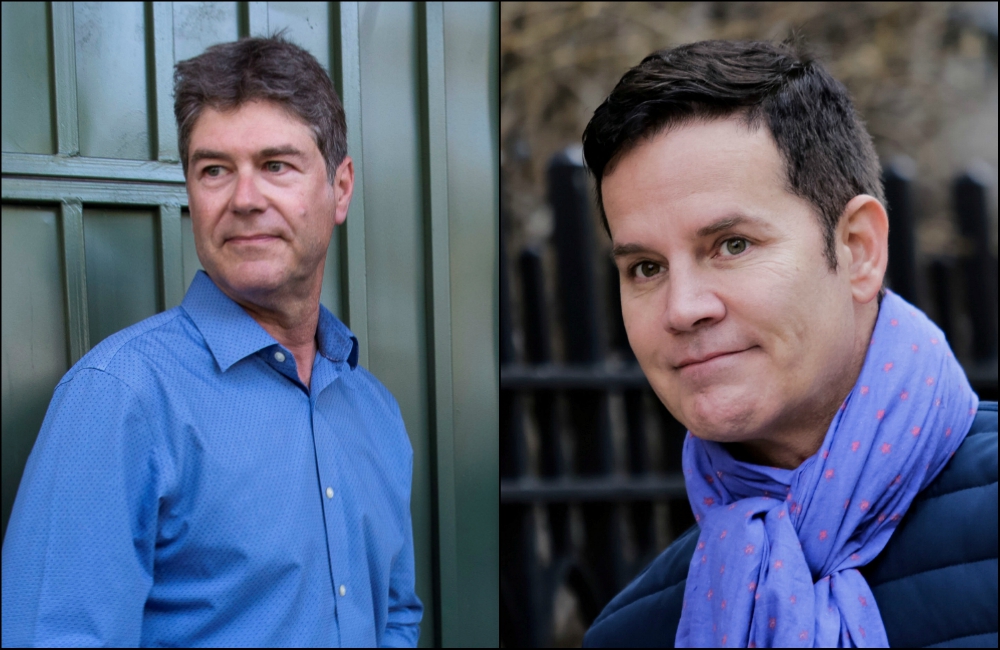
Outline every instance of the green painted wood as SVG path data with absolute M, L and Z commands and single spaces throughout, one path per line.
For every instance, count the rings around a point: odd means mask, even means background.
M 160 161 L 178 162 L 179 158 L 176 122 L 173 110 L 173 88 L 174 44 L 173 11 L 171 2 L 151 2 L 153 50 L 153 66 L 154 80 L 152 84 L 156 109 L 154 114 L 155 124 L 153 131 L 156 137 L 156 158 Z
M 150 139 L 150 114 L 155 114 L 155 105 L 150 99 L 147 69 L 147 53 L 144 10 L 142 2 L 75 2 L 74 7 L 74 33 L 75 39 L 80 153 L 85 156 L 124 159 L 149 160 L 153 158 Z
M 434 516 L 432 522 L 436 541 L 437 591 L 437 643 L 447 645 L 453 630 L 461 625 L 458 588 L 455 495 L 454 430 L 452 379 L 449 244 L 447 133 L 443 6 L 441 2 L 427 2 L 418 7 L 418 28 L 420 39 L 419 63 L 421 78 L 423 161 L 422 176 L 425 217 L 423 237 L 427 251 L 425 270 L 428 281 L 426 296 L 428 314 L 429 382 L 433 455 L 433 484 Z
M 339 49 L 335 79 L 339 79 L 342 87 L 338 90 L 345 110 L 349 154 L 353 161 L 355 180 L 353 197 L 346 221 L 338 238 L 341 277 L 347 282 L 341 293 L 346 298 L 341 311 L 342 317 L 358 339 L 360 364 L 367 366 L 369 350 L 365 234 L 365 186 L 362 125 L 359 17 L 359 3 L 355 2 L 338 2 Z
M 174 51 L 175 61 L 181 61 L 199 55 L 210 46 L 217 43 L 234 41 L 239 38 L 237 2 L 173 2 L 172 6 L 174 18 Z
M 161 205 L 158 209 L 157 227 L 158 226 L 160 294 L 163 298 L 162 310 L 169 309 L 180 304 L 183 299 L 186 288 L 183 271 L 183 252 L 181 210 L 179 205 Z
M 68 323 L 66 342 L 70 365 L 75 364 L 91 347 L 88 306 L 87 273 L 82 203 L 78 200 L 70 199 L 61 202 L 61 230 L 64 283 L 64 290 L 66 301 L 66 312 Z
M 12 153 L 4 152 L 2 156 L 3 174 L 43 176 L 61 176 L 75 178 L 87 178 L 113 180 L 130 180 L 157 183 L 170 183 L 183 184 L 184 180 L 182 168 L 179 162 L 169 162 L 126 160 L 57 155 L 44 155 L 25 153 Z
M 269 34 L 268 6 L 269 2 L 246 2 L 248 19 L 248 34 L 251 36 L 265 36 Z
M 91 344 L 95 345 L 112 334 L 157 313 L 161 309 L 160 284 L 156 267 L 157 258 L 156 227 L 153 210 L 112 208 L 84 208 L 84 231 L 86 247 L 87 307 L 89 319 Z
M 3 177 L 2 182 L 2 196 L 4 200 L 17 200 L 33 202 L 56 201 L 72 199 L 90 203 L 105 203 L 152 206 L 162 204 L 172 204 L 187 205 L 187 194 L 184 186 L 147 183 L 126 184 L 104 181 L 74 180 L 59 178 L 31 178 Z
M 72 2 L 52 2 L 50 11 L 52 24 L 51 40 L 53 51 L 53 84 L 56 106 L 57 153 L 76 156 L 79 152 L 79 135 L 76 56 L 74 18 L 74 7 Z
M 355 166 L 355 191 L 346 226 L 336 228 L 328 253 L 321 300 L 357 333 L 362 360 L 396 396 L 414 448 L 413 514 L 418 593 L 426 607 L 420 646 L 498 644 L 497 344 L 498 110 L 498 12 L 496 3 L 151 3 L 47 3 L 24 20 L 4 3 L 5 49 L 9 33 L 31 33 L 35 43 L 50 41 L 51 75 L 47 63 L 29 75 L 10 74 L 21 58 L 3 56 L 4 100 L 10 83 L 23 84 L 39 106 L 30 117 L 4 108 L 4 134 L 41 129 L 48 120 L 51 148 L 37 132 L 29 147 L 4 141 L 2 191 L 4 214 L 59 205 L 58 238 L 53 244 L 5 229 L 4 239 L 24 240 L 35 258 L 60 260 L 56 296 L 64 317 L 59 334 L 44 339 L 69 365 L 105 336 L 179 302 L 199 267 L 172 117 L 172 66 L 216 43 L 287 28 L 287 37 L 311 51 L 330 73 L 346 109 L 349 154 Z M 46 405 L 52 389 L 14 373 L 3 397 Z M 5 251 L 4 294 L 24 305 L 28 291 L 50 295 L 9 271 Z M 4 503 L 11 501 L 22 466 L 7 464 L 8 433 L 5 400 Z M 9 430 L 19 445 L 30 450 L 38 422 Z M 52 105 L 45 118 L 44 92 L 50 92 Z
M 413 519 L 417 593 L 426 607 L 420 643 L 433 646 L 437 637 L 435 575 L 436 544 L 432 521 L 433 444 L 431 440 L 432 421 L 428 377 L 426 279 L 424 273 L 426 251 L 423 234 L 425 219 L 421 182 L 422 152 L 419 72 L 415 57 L 417 50 L 416 6 L 402 3 L 361 3 L 359 9 L 362 118 L 365 126 L 362 136 L 364 178 L 373 180 L 363 188 L 369 346 L 368 368 L 389 388 L 399 403 L 414 452 L 411 509 Z
M 69 367 L 69 358 L 64 344 L 67 327 L 58 213 L 53 206 L 18 206 L 5 204 L 0 212 L 2 259 L 2 373 L 2 524 L 4 533 L 24 466 L 38 432 L 54 387 Z
M 498 128 L 489 99 L 497 96 L 494 84 L 498 83 L 495 53 L 499 24 L 497 14 L 489 3 L 444 3 L 445 63 L 448 164 L 448 202 L 452 322 L 451 333 L 454 411 L 454 457 L 459 623 L 452 628 L 443 620 L 443 646 L 499 646 L 499 389 L 495 347 L 490 344 L 490 334 L 494 331 L 493 310 L 499 286 L 494 273 L 499 247 L 497 223 L 498 155 L 494 133 Z
M 185 292 L 186 292 L 198 270 L 204 270 L 197 255 L 190 214 L 187 209 L 183 209 L 181 218 L 182 226 L 181 230 L 182 242 L 182 264 L 183 280 L 182 284 Z
M 17 61 L 18 65 L 4 67 L 2 78 L 2 150 L 29 153 L 51 154 L 55 152 L 53 88 L 50 84 L 39 84 L 36 80 L 49 78 L 52 63 L 51 34 L 48 28 L 49 4 L 40 2 L 4 2 L 2 9 L 2 60 Z M 6 172 L 6 159 L 3 166 Z

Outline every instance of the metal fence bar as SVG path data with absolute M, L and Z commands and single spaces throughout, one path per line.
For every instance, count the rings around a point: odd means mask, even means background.
M 559 295 L 565 345 L 565 355 L 567 363 L 594 363 L 602 359 L 597 302 L 592 227 L 586 188 L 586 173 L 581 160 L 567 152 L 559 152 L 548 167 L 548 187 L 555 223 L 554 240 L 557 257 Z M 576 443 L 574 463 L 577 473 L 583 476 L 611 475 L 613 468 L 613 452 L 608 395 L 604 390 L 581 389 L 567 394 L 568 415 Z M 597 601 L 607 600 L 616 592 L 624 578 L 619 507 L 608 503 L 589 503 L 581 506 L 586 540 L 584 555 L 593 574 L 593 592 Z
M 887 273 L 892 289 L 907 301 L 916 304 L 917 300 L 915 244 L 912 196 L 912 184 L 914 175 L 913 162 L 904 156 L 899 156 L 891 161 L 883 170 L 884 187 L 889 221 L 889 249 L 891 253 L 889 257 Z
M 615 476 L 587 478 L 564 478 L 556 480 L 541 480 L 529 477 L 516 480 L 501 481 L 501 495 L 505 503 L 554 503 L 622 501 L 627 502 L 661 500 L 687 497 L 683 476 L 679 474 L 667 476 L 625 477 Z

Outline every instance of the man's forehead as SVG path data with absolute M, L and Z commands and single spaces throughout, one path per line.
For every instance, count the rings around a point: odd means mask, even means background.
M 782 158 L 767 129 L 749 129 L 737 118 L 707 122 L 695 122 L 678 126 L 641 143 L 623 156 L 611 173 L 602 179 L 602 200 L 611 227 L 624 218 L 655 215 L 697 216 L 696 230 L 736 212 L 759 216 L 768 214 L 768 206 L 788 199 L 786 175 Z
M 190 162 L 207 158 L 229 159 L 235 154 L 257 158 L 272 156 L 292 156 L 306 158 L 318 153 L 318 147 L 312 128 L 300 118 L 277 104 L 257 102 L 222 111 L 211 106 L 205 108 L 192 129 Z
M 750 129 L 737 118 L 719 120 L 690 122 L 670 128 L 640 141 L 619 159 L 613 170 L 604 177 L 605 184 L 616 181 L 621 177 L 641 183 L 646 180 L 658 187 L 675 185 L 683 190 L 693 181 L 705 184 L 714 182 L 728 183 L 734 180 L 758 181 L 765 178 L 779 185 L 783 185 L 783 169 L 781 155 L 767 128 Z

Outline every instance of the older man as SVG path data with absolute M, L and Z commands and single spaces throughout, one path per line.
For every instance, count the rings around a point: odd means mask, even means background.
M 3 547 L 3 645 L 214 646 L 415 646 L 423 608 L 415 593 L 410 503 L 412 452 L 396 401 L 379 381 L 358 364 L 358 342 L 346 326 L 319 303 L 326 252 L 335 226 L 344 223 L 353 191 L 353 165 L 347 154 L 344 112 L 328 75 L 307 51 L 278 37 L 245 39 L 212 47 L 199 57 L 177 64 L 175 109 L 197 253 L 205 271 L 197 274 L 181 305 L 109 337 L 78 362 L 59 383 L 23 476 Z
M 933 644 L 997 646 L 997 403 L 980 403 L 940 331 L 916 308 L 882 287 L 887 258 L 887 221 L 875 150 L 843 87 L 818 65 L 783 45 L 713 41 L 653 53 L 627 73 L 596 112 L 583 135 L 586 160 L 597 181 L 598 196 L 620 277 L 623 315 L 629 341 L 657 396 L 687 428 L 682 467 L 697 523 L 610 603 L 587 633 L 587 646 L 921 646 Z

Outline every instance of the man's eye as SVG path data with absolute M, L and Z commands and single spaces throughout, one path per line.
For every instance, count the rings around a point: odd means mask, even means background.
M 658 264 L 647 261 L 646 260 L 645 262 L 641 262 L 635 266 L 633 271 L 635 275 L 641 278 L 650 278 L 655 276 L 662 267 Z
M 283 170 L 285 163 L 278 161 L 270 161 L 266 164 L 270 172 L 277 173 Z M 280 166 L 279 168 L 274 168 L 275 165 Z
M 726 240 L 723 244 L 722 248 L 724 255 L 731 256 L 739 255 L 745 251 L 749 244 L 747 240 L 739 237 L 735 237 Z
M 203 173 L 208 176 L 212 177 L 216 177 L 219 175 L 214 173 L 213 174 L 213 170 L 221 172 L 221 167 L 217 166 L 209 166 L 204 168 Z

